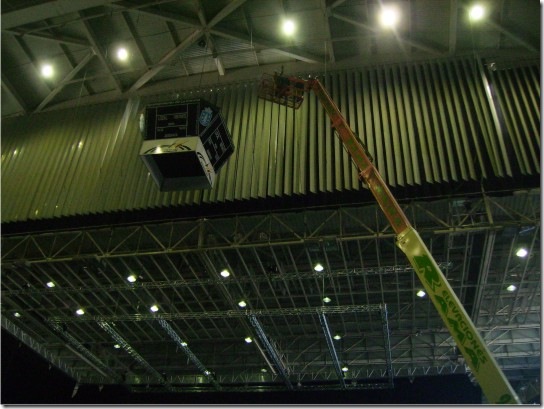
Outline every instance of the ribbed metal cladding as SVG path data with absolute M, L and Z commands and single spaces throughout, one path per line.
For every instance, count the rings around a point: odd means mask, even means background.
M 8 222 L 184 205 L 191 205 L 335 191 L 363 189 L 349 157 L 333 133 L 329 120 L 315 96 L 311 93 L 298 111 L 257 99 L 258 81 L 217 87 L 60 111 L 55 111 L 2 120 L 2 223 Z M 469 58 L 371 67 L 326 73 L 320 77 L 352 128 L 361 138 L 386 182 L 395 187 L 539 174 L 540 124 L 538 64 L 494 72 L 488 71 L 479 60 Z M 142 140 L 139 130 L 138 115 L 147 103 L 202 97 L 219 106 L 232 135 L 236 150 L 219 174 L 213 189 L 160 193 L 138 155 Z

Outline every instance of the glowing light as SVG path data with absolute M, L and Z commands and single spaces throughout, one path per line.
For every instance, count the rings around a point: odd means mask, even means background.
M 342 337 L 338 334 L 336 334 L 333 338 L 336 340 L 340 340 L 341 338 Z
M 48 64 L 44 64 L 41 68 L 41 72 L 42 76 L 46 78 L 50 78 L 53 76 L 54 72 L 52 65 Z
M 153 312 L 157 312 L 159 309 L 160 308 L 156 305 L 152 305 L 150 308 L 151 311 Z
M 55 287 L 55 283 L 51 281 L 49 282 L 47 282 L 46 285 L 47 287 L 51 288 Z
M 522 258 L 527 256 L 528 252 L 525 248 L 519 248 L 516 252 L 516 256 Z
M 415 294 L 419 297 L 422 298 L 426 295 L 425 291 L 421 290 L 420 290 Z
M 284 34 L 289 35 L 293 35 L 296 29 L 294 22 L 291 20 L 285 20 L 282 27 Z
M 117 58 L 121 61 L 125 61 L 127 60 L 129 55 L 127 49 L 122 47 L 117 50 Z
M 328 297 L 324 297 L 323 300 L 323 302 L 328 303 L 332 302 L 330 301 L 332 300 Z
M 116 349 L 119 349 L 121 346 L 119 344 L 115 344 L 113 347 Z
M 13 315 L 18 318 L 22 316 L 21 315 L 19 312 L 15 312 Z
M 512 292 L 516 290 L 518 288 L 514 285 L 509 285 L 506 289 L 508 290 L 506 291 Z
M 85 314 L 85 311 L 84 310 L 80 308 L 80 310 L 79 308 L 76 312 L 77 315 L 81 315 L 80 316 Z
M 230 272 L 226 269 L 225 269 L 221 271 L 220 274 L 222 277 L 226 278 L 230 276 Z
M 248 344 L 252 342 L 252 338 L 251 337 L 247 337 L 244 339 L 247 344 L 248 342 Z
M 324 270 L 324 268 L 322 264 L 320 263 L 318 263 L 314 266 L 314 270 L 318 272 L 320 272 Z
M 469 16 L 470 20 L 475 21 L 480 20 L 484 17 L 485 13 L 485 10 L 481 5 L 477 4 L 473 6 L 472 6 L 469 11 Z
M 347 372 L 349 370 L 347 366 L 343 366 L 345 367 L 342 367 L 342 371 L 345 372 Z
M 400 16 L 398 9 L 390 6 L 391 7 L 383 7 L 381 11 L 379 19 L 382 26 L 388 28 L 393 28 L 398 23 Z
M 241 308 L 245 308 L 247 305 L 245 301 L 243 300 L 241 300 L 238 304 Z
M 130 274 L 127 278 L 128 281 L 132 283 L 134 283 L 137 279 L 135 275 L 133 273 L 131 276 Z

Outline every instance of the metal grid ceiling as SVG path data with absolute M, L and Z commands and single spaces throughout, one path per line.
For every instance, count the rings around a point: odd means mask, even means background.
M 130 387 L 166 388 L 175 391 L 307 389 L 316 388 L 393 388 L 395 378 L 468 372 L 468 368 L 429 300 L 415 296 L 420 286 L 404 256 L 395 247 L 394 235 L 376 205 L 191 220 L 93 228 L 2 237 L 2 325 L 83 383 L 122 383 Z M 412 202 L 404 207 L 514 387 L 536 380 L 540 367 L 540 200 L 537 192 L 524 191 L 512 196 L 497 197 L 485 195 L 428 202 Z M 522 260 L 512 254 L 523 243 L 532 255 Z M 312 269 L 318 260 L 326 268 L 320 273 Z M 218 274 L 226 267 L 232 273 L 227 279 Z M 132 273 L 139 278 L 131 285 L 125 278 Z M 148 309 L 154 303 L 161 309 L 155 314 Z M 510 283 L 517 286 L 515 293 L 505 290 Z M 81 317 L 74 313 L 79 307 L 87 312 Z M 53 281 L 57 286 L 47 289 L 45 282 Z M 254 340 L 250 345 L 243 341 L 248 335 Z M 247 303 L 243 309 L 237 304 L 243 299 Z M 338 373 L 345 364 L 349 371 Z

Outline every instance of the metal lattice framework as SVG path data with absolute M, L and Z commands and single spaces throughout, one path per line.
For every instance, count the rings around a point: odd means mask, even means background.
M 467 373 L 467 368 L 429 300 L 415 295 L 420 288 L 415 275 L 395 246 L 393 234 L 375 204 L 248 215 L 98 227 L 75 230 L 2 236 L 2 326 L 82 383 L 123 383 L 133 390 L 207 391 L 220 390 L 269 390 L 321 388 L 336 389 L 393 387 L 394 378 Z M 540 218 L 539 191 L 524 191 L 495 197 L 488 194 L 403 204 L 403 208 L 423 237 L 508 378 L 517 386 L 533 383 L 540 369 Z M 531 256 L 519 259 L 513 253 L 523 243 Z M 324 266 L 323 272 L 314 271 L 316 261 Z M 138 278 L 133 284 L 126 281 L 131 273 Z M 160 308 L 155 314 L 148 309 L 154 303 Z M 225 268 L 231 273 L 227 278 L 219 274 Z M 86 313 L 80 316 L 74 312 L 81 307 Z M 252 337 L 254 342 L 245 344 L 244 337 Z M 512 283 L 516 291 L 505 290 Z

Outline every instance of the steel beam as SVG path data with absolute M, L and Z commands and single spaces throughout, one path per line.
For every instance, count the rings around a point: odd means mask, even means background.
M 346 388 L 346 382 L 345 384 L 344 374 L 340 366 L 337 353 L 334 344 L 330 331 L 327 319 L 324 313 L 318 314 L 321 325 L 327 344 L 332 361 L 333 366 L 338 377 L 343 390 Z
M 289 390 L 294 390 L 293 386 L 289 378 L 289 373 L 288 369 L 284 364 L 277 350 L 272 344 L 268 338 L 257 317 L 253 314 L 247 314 L 250 322 L 254 328 L 260 340 L 283 380 L 285 384 Z
M 159 319 L 158 322 L 160 325 L 174 341 L 183 351 L 187 356 L 191 362 L 195 365 L 217 390 L 221 390 L 221 385 L 217 381 L 214 376 L 201 362 L 190 349 L 187 344 L 188 343 L 182 341 L 178 335 L 168 322 L 163 319 Z
M 154 369 L 119 333 L 107 322 L 98 319 L 97 324 L 115 340 L 121 347 L 123 349 L 143 367 L 151 374 L 156 381 L 162 385 L 166 385 L 166 382 L 161 374 Z

